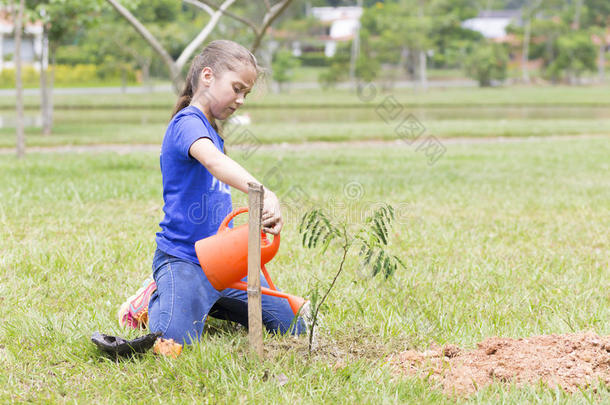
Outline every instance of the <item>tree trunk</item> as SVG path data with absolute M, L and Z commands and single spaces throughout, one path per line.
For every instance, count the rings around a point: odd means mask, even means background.
M 22 158 L 25 154 L 24 116 L 23 90 L 22 73 L 21 47 L 22 45 L 22 29 L 24 6 L 24 0 L 20 0 L 15 23 L 15 68 L 16 90 L 16 152 L 18 158 Z
M 409 48 L 408 51 L 407 67 L 408 71 L 409 79 L 412 82 L 413 90 L 417 90 L 417 63 L 418 63 L 416 50 Z
M 418 73 L 420 85 L 422 89 L 426 90 L 428 86 L 427 79 L 427 60 L 425 40 L 420 41 L 420 45 L 423 45 L 418 54 L 418 63 L 419 61 Z M 424 10 L 425 2 L 422 0 L 419 1 L 418 13 L 419 17 L 423 20 L 425 14 Z
M 54 118 L 53 114 L 54 110 L 54 101 L 53 96 L 55 73 L 55 57 L 56 53 L 54 47 L 50 47 L 50 62 L 48 79 L 47 88 L 47 99 L 46 120 L 50 130 L 52 130 Z
M 521 60 L 522 67 L 522 79 L 524 83 L 528 84 L 530 83 L 530 79 L 528 67 L 529 57 L 529 49 L 531 33 L 531 16 L 528 16 L 524 31 L 523 45 L 522 50 L 522 62 Z
M 261 26 L 256 34 L 252 45 L 250 50 L 254 55 L 261 44 L 262 40 L 266 33 L 267 29 L 273 22 L 290 4 L 293 0 L 283 0 L 271 7 L 271 8 L 265 15 Z
M 349 72 L 349 77 L 354 89 L 357 87 L 356 80 L 356 65 L 360 50 L 360 23 L 358 20 L 358 25 L 354 33 L 354 37 L 352 41 Z M 357 0 L 357 6 L 362 8 L 362 0 Z
M 427 56 L 425 51 L 424 50 L 420 50 L 419 55 L 419 73 L 418 71 L 419 80 L 421 88 L 425 90 L 428 88 L 427 75 Z
M 127 73 L 125 68 L 123 66 L 121 69 L 121 93 L 125 94 L 127 91 Z
M 52 118 L 49 109 L 49 98 L 48 75 L 48 35 L 47 26 L 43 24 L 43 32 L 42 36 L 43 40 L 40 62 L 40 79 L 41 101 L 42 129 L 42 134 L 46 136 L 50 135 L 52 131 L 51 120 Z
M 600 83 L 604 83 L 605 79 L 605 62 L 606 44 L 602 37 L 602 41 L 599 48 L 598 69 L 598 78 Z
M 573 24 L 572 26 L 573 30 L 579 30 L 580 28 L 580 22 L 581 10 L 583 2 L 583 0 L 576 0 L 575 11 L 574 17 Z
M 149 93 L 153 91 L 153 87 L 152 82 L 150 78 L 150 73 L 151 59 L 147 58 L 142 61 L 141 65 L 142 75 L 142 79 L 143 85 Z

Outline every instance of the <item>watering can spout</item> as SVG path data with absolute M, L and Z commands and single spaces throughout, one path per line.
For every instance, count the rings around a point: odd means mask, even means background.
M 305 304 L 306 303 L 306 299 L 296 296 L 286 294 L 288 295 L 287 299 L 293 312 L 295 315 L 299 314 L 299 313 Z
M 248 224 L 244 224 L 234 228 L 229 228 L 228 224 L 235 216 L 248 211 L 248 208 L 240 208 L 230 213 L 223 221 L 219 227 L 217 234 L 195 242 L 195 250 L 201 266 L 207 278 L 214 288 L 220 291 L 229 288 L 247 291 L 247 284 L 240 280 L 247 276 L 248 238 Z M 270 288 L 263 287 L 260 291 L 264 294 L 287 299 L 294 314 L 297 314 L 305 302 L 303 298 L 284 293 L 277 290 L 268 274 L 264 265 L 270 261 L 278 251 L 280 242 L 280 235 L 275 235 L 271 243 L 263 232 L 261 238 L 261 268 Z

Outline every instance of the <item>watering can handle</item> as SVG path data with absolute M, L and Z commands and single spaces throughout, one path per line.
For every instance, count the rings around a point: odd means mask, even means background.
M 218 233 L 224 232 L 228 230 L 228 223 L 238 215 L 243 213 L 248 212 L 248 207 L 242 207 L 234 210 L 223 220 L 218 229 Z M 275 235 L 271 244 L 263 231 L 261 233 L 261 247 L 263 248 L 271 246 L 275 248 L 280 242 L 280 235 Z

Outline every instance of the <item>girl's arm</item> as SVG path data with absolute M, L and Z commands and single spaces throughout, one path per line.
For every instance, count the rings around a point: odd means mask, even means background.
M 209 138 L 200 138 L 192 144 L 189 150 L 189 154 L 203 164 L 210 173 L 220 181 L 245 193 L 248 191 L 248 183 L 253 182 L 260 183 L 239 164 L 218 150 Z M 279 201 L 276 195 L 265 187 L 264 194 L 262 223 L 264 231 L 273 234 L 278 234 L 283 226 Z

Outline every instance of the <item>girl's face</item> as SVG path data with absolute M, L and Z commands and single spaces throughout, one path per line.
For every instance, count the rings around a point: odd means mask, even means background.
M 200 85 L 193 103 L 203 111 L 210 120 L 223 120 L 227 118 L 244 104 L 245 98 L 252 88 L 258 75 L 253 67 L 245 67 L 235 72 L 229 70 L 215 74 L 209 67 L 205 67 L 202 71 L 200 77 Z

